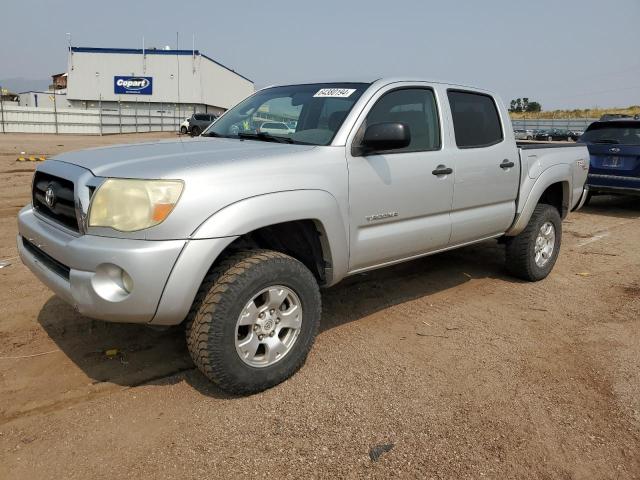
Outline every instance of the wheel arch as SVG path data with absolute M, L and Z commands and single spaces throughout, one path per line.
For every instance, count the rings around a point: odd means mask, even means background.
M 294 258 L 303 257 L 301 261 L 310 267 L 309 263 L 300 252 L 301 248 L 292 247 L 291 243 L 280 241 L 273 237 L 288 232 L 294 236 L 294 240 L 299 241 L 306 239 L 313 255 L 320 252 L 324 262 L 324 272 L 315 272 L 326 285 L 332 285 L 345 276 L 348 268 L 348 239 L 344 216 L 335 197 L 324 190 L 296 190 L 279 192 L 256 196 L 236 202 L 217 211 L 201 224 L 191 236 L 195 239 L 238 237 L 228 248 L 251 242 L 262 248 L 269 248 L 291 254 Z M 278 243 L 284 243 L 284 248 L 278 248 Z
M 540 203 L 544 203 L 549 204 L 557 208 L 562 220 L 566 217 L 570 209 L 571 203 L 571 175 L 568 170 L 568 166 L 562 165 L 557 165 L 546 170 L 536 179 L 512 225 L 506 233 L 507 236 L 515 236 L 524 230 L 530 219 L 536 206 Z
M 348 268 L 348 240 L 343 216 L 336 199 L 324 190 L 296 190 L 267 194 L 245 199 L 222 208 L 205 220 L 191 235 L 169 277 L 152 323 L 158 325 L 173 325 L 181 323 L 186 317 L 200 286 L 208 271 L 227 255 L 241 248 L 269 248 L 289 254 L 309 267 L 325 286 L 333 285 L 345 276 Z M 293 237 L 299 239 L 316 232 L 318 244 L 311 239 L 309 246 L 310 255 L 305 257 L 303 247 L 291 248 L 291 244 L 279 245 L 265 233 L 282 233 L 293 228 L 296 232 Z M 316 260 L 321 248 L 324 272 L 318 272 Z

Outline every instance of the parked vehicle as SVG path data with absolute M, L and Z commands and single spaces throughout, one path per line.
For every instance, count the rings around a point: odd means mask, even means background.
M 183 133 L 183 135 L 188 133 L 189 121 L 191 117 L 187 117 L 180 125 L 179 130 L 182 135 Z
M 211 123 L 217 119 L 217 115 L 206 113 L 195 113 L 189 118 L 188 132 L 193 136 L 197 136 L 201 134 Z
M 581 136 L 583 135 L 584 131 L 580 130 L 569 130 L 569 135 L 571 140 L 576 141 L 578 141 Z
M 533 132 L 530 130 L 519 129 L 515 129 L 514 131 L 514 135 L 516 140 L 532 140 L 533 138 Z
M 282 382 L 301 368 L 318 332 L 321 310 L 320 286 L 329 287 L 352 275 L 497 237 L 506 248 L 506 269 L 517 278 L 535 282 L 549 275 L 559 254 L 563 218 L 584 200 L 588 150 L 584 145 L 516 145 L 507 109 L 491 92 L 428 81 L 379 80 L 372 83 L 328 83 L 281 86 L 260 90 L 224 114 L 197 139 L 129 145 L 60 154 L 38 165 L 33 182 L 33 202 L 18 213 L 18 247 L 22 260 L 36 276 L 83 315 L 103 320 L 164 326 L 185 323 L 188 349 L 200 371 L 224 390 L 236 393 L 257 392 Z M 262 111 L 287 117 L 297 115 L 297 132 L 286 137 L 264 132 L 237 131 L 239 123 L 254 124 Z
M 637 120 L 640 119 L 640 115 L 637 114 L 632 116 L 633 115 L 625 114 L 617 114 L 613 113 L 615 114 L 602 114 L 599 120 L 602 121 L 617 120 L 622 119 L 629 120 L 633 119 Z
M 608 121 L 598 121 L 591 124 L 586 130 L 579 141 L 587 145 L 590 155 L 590 169 L 587 181 L 591 196 L 603 193 L 610 194 L 621 194 L 640 195 L 640 120 L 615 119 Z
M 550 141 L 567 141 L 571 139 L 571 133 L 567 130 L 563 130 L 556 128 L 551 128 L 553 129 L 542 130 L 535 134 L 535 140 Z
M 282 122 L 265 122 L 260 125 L 257 131 L 260 133 L 264 133 L 274 135 L 279 135 L 283 136 L 287 135 L 291 133 L 291 131 L 287 124 Z

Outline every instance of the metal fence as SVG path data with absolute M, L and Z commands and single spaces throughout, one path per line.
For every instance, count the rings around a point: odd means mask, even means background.
M 64 109 L 54 107 L 29 107 L 4 105 L 0 104 L 0 133 L 39 133 L 100 135 L 160 131 L 178 131 L 180 124 L 195 111 L 194 107 L 175 108 L 173 104 L 165 108 L 162 104 L 140 104 L 132 108 Z
M 178 131 L 181 123 L 196 111 L 194 106 L 176 106 L 176 104 L 147 104 L 141 103 L 126 107 L 120 105 L 116 108 L 76 109 L 51 107 L 27 107 L 12 105 L 0 102 L 0 133 L 52 133 L 100 135 L 126 133 L 162 131 Z M 552 128 L 557 128 L 575 131 L 584 131 L 588 125 L 597 120 L 586 118 L 572 118 L 568 119 L 512 119 L 513 129 L 542 130 Z
M 512 119 L 512 124 L 514 129 L 544 130 L 552 128 L 555 128 L 574 131 L 585 131 L 588 126 L 593 122 L 599 120 L 595 118 L 571 118 L 569 119 Z

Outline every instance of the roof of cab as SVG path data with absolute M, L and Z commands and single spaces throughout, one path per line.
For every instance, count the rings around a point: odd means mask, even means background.
M 304 81 L 269 85 L 262 88 L 260 90 L 274 87 L 296 85 L 304 85 L 327 84 L 333 83 L 354 84 L 366 84 L 370 86 L 382 86 L 397 83 L 415 82 L 435 84 L 449 86 L 455 88 L 467 89 L 492 94 L 494 93 L 484 88 L 459 83 L 440 80 L 436 80 L 416 77 L 381 77 L 376 79 L 362 79 L 358 80 L 350 79 L 339 79 L 333 78 L 325 80 Z

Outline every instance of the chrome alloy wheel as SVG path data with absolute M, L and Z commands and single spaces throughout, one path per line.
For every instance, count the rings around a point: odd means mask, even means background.
M 265 367 L 270 366 L 281 360 L 290 352 L 298 337 L 302 326 L 302 309 L 300 299 L 293 290 L 281 285 L 275 285 L 264 289 L 255 295 L 246 305 L 241 312 L 236 324 L 236 335 L 235 344 L 236 350 L 241 359 L 247 364 L 254 367 Z
M 553 254 L 555 246 L 555 238 L 556 238 L 554 225 L 550 222 L 545 222 L 541 227 L 535 242 L 535 261 L 537 266 L 542 268 L 546 265 Z

